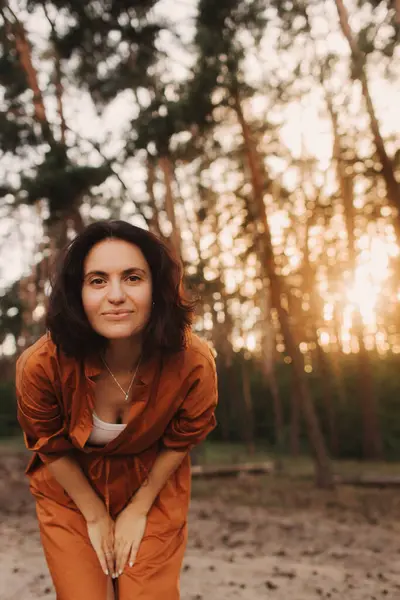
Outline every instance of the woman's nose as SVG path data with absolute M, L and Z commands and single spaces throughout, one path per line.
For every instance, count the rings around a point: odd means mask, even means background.
M 110 283 L 110 286 L 108 292 L 108 299 L 112 302 L 116 302 L 123 301 L 125 298 L 125 293 L 123 287 L 120 282 L 116 282 L 114 283 Z

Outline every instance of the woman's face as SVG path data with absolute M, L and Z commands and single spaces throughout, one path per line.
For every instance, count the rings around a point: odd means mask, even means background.
M 132 336 L 140 335 L 150 319 L 152 304 L 152 280 L 150 268 L 140 248 L 135 245 L 120 239 L 106 239 L 93 246 L 85 259 L 83 273 L 82 298 L 84 310 L 91 325 L 96 332 L 108 339 L 126 338 Z

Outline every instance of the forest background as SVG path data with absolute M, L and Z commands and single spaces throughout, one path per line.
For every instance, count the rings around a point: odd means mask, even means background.
M 3 0 L 0 5 L 0 312 L 0 435 L 15 435 L 14 358 L 42 334 L 51 265 L 59 249 L 89 222 L 105 218 L 121 218 L 151 230 L 167 241 L 184 262 L 186 286 L 201 297 L 194 330 L 209 341 L 215 352 L 219 378 L 218 428 L 211 434 L 216 441 L 245 443 L 250 455 L 260 446 L 278 455 L 313 454 L 317 483 L 330 486 L 333 479 L 331 458 L 395 460 L 400 458 L 400 380 L 398 374 L 400 347 L 400 157 L 399 2 L 387 0 L 227 0 L 63 1 Z

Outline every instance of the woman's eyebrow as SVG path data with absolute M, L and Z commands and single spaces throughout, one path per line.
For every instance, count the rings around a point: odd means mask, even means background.
M 122 271 L 120 275 L 126 276 L 132 273 L 139 273 L 143 275 L 147 275 L 145 270 L 138 267 L 132 267 L 134 268 L 129 268 Z M 86 273 L 84 277 L 86 278 L 92 275 L 94 275 L 103 276 L 103 277 L 108 275 L 107 272 L 99 270 L 94 270 L 87 273 Z

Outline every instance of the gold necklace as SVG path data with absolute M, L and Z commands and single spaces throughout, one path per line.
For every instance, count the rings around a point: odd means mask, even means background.
M 140 357 L 127 391 L 125 391 L 119 383 L 109 367 L 104 357 L 101 354 L 101 358 L 105 366 L 117 385 L 123 393 L 124 395 L 124 402 L 128 402 L 129 397 L 129 393 L 130 391 L 136 376 L 142 357 L 142 354 Z

